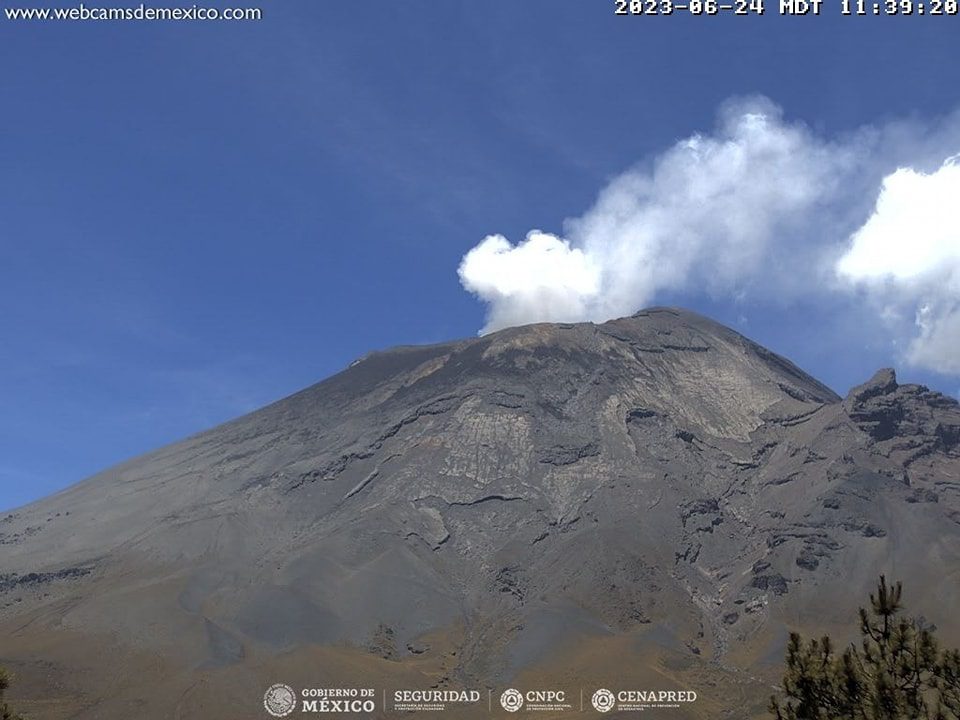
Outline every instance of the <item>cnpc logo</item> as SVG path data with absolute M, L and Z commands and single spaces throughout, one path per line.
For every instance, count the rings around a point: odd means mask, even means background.
M 518 690 L 511 688 L 504 691 L 500 698 L 501 707 L 508 712 L 517 712 L 523 707 L 524 699 L 522 693 Z
M 565 692 L 556 690 L 532 690 L 522 693 L 518 689 L 510 688 L 503 692 L 500 699 L 501 706 L 508 712 L 516 712 L 520 710 L 526 705 L 533 709 L 542 709 L 546 706 L 552 706 L 565 703 Z

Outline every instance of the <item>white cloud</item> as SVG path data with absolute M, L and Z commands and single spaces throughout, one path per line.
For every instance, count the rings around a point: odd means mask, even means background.
M 960 373 L 960 206 L 960 165 L 955 155 L 949 158 L 935 172 L 927 173 L 909 168 L 900 168 L 884 178 L 874 211 L 864 224 L 851 237 L 849 248 L 837 263 L 837 273 L 853 283 L 865 286 L 874 297 L 885 297 L 887 303 L 915 308 L 915 323 L 919 333 L 909 342 L 906 359 L 915 365 L 945 373 Z
M 917 314 L 917 324 L 921 333 L 910 342 L 906 358 L 914 365 L 934 370 L 946 374 L 960 375 L 960 303 L 954 301 L 950 307 L 937 310 L 932 306 L 924 305 Z
M 930 276 L 956 273 L 960 262 L 960 167 L 955 156 L 947 159 L 939 169 L 932 173 L 919 172 L 911 168 L 901 168 L 884 178 L 874 212 L 862 227 L 853 234 L 851 247 L 838 263 L 837 271 L 855 281 L 891 279 L 899 283 L 922 282 Z
M 832 141 L 816 135 L 801 123 L 785 121 L 779 108 L 765 98 L 731 101 L 722 108 L 715 130 L 682 139 L 645 165 L 624 173 L 605 186 L 588 212 L 565 222 L 563 236 L 534 231 L 514 246 L 503 235 L 490 235 L 464 257 L 459 268 L 461 283 L 489 306 L 484 332 L 537 321 L 600 321 L 634 312 L 666 293 L 707 294 L 714 297 L 759 299 L 784 303 L 858 289 L 876 318 L 910 317 L 914 337 L 899 338 L 898 346 L 907 348 L 905 359 L 921 367 L 960 374 L 960 320 L 960 163 L 944 158 L 960 149 L 960 115 L 923 127 L 903 122 L 863 130 Z

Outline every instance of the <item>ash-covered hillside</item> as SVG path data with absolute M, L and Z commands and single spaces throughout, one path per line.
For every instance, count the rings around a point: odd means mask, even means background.
M 903 385 L 886 369 L 843 399 L 790 363 L 731 330 L 690 312 L 660 307 L 603 324 L 531 325 L 459 342 L 373 353 L 328 380 L 233 422 L 121 465 L 0 520 L 0 661 L 18 673 L 20 703 L 37 718 L 259 718 L 263 689 L 279 680 L 295 686 L 464 687 L 630 685 L 694 688 L 700 699 L 672 717 L 759 717 L 790 630 L 853 629 L 855 610 L 880 573 L 905 580 L 910 607 L 937 624 L 945 640 L 960 642 L 960 446 L 960 409 L 955 401 L 919 386 Z

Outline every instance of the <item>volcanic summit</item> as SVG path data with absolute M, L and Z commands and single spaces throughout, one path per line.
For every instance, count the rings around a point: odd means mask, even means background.
M 37 718 L 261 718 L 263 691 L 278 680 L 296 687 L 463 688 L 630 686 L 696 690 L 699 699 L 670 718 L 761 718 L 791 628 L 814 631 L 852 628 L 856 609 L 881 572 L 905 580 L 912 607 L 937 623 L 945 640 L 960 640 L 960 469 L 960 409 L 955 401 L 919 385 L 901 385 L 886 369 L 842 398 L 786 360 L 722 325 L 682 309 L 656 308 L 601 324 L 537 324 L 461 341 L 371 353 L 329 379 L 246 416 L 103 472 L 56 495 L 0 517 L 0 661 L 18 675 L 16 703 Z M 488 716 L 487 702 L 459 716 Z

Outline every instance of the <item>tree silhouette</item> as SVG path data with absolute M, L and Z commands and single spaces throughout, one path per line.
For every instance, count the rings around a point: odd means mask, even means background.
M 8 689 L 10 680 L 9 674 L 2 668 L 0 668 L 0 720 L 22 720 L 21 716 L 13 712 L 6 703 L 4 698 L 5 692 Z
M 876 594 L 870 594 L 870 608 L 859 610 L 861 640 L 860 648 L 852 644 L 838 656 L 829 637 L 805 641 L 796 633 L 791 633 L 786 655 L 786 668 L 782 683 L 782 697 L 772 696 L 769 711 L 779 720 L 960 720 L 960 650 L 939 650 L 934 631 L 923 619 L 903 616 L 902 583 L 889 587 L 881 575 Z

